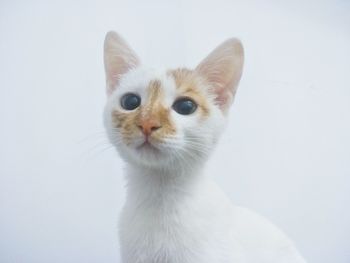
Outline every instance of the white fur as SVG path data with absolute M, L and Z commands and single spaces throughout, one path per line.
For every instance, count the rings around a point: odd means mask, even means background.
M 200 86 L 208 99 L 209 116 L 205 118 L 197 111 L 190 115 L 181 115 L 170 108 L 179 95 L 175 85 L 175 80 L 169 75 L 146 69 L 139 65 L 135 66 L 136 56 L 123 40 L 114 32 L 107 34 L 105 48 L 108 100 L 105 110 L 105 125 L 109 138 L 127 164 L 126 174 L 127 184 L 127 199 L 121 215 L 119 228 L 122 263 L 300 263 L 305 262 L 288 238 L 276 227 L 260 216 L 244 208 L 233 206 L 223 192 L 210 180 L 203 173 L 205 163 L 225 127 L 226 119 L 226 110 L 233 99 L 241 74 L 243 62 L 243 47 L 237 39 L 230 39 L 220 46 L 199 65 L 198 72 L 209 74 L 208 82 L 213 86 L 209 87 L 204 83 Z M 141 104 L 147 101 L 147 84 L 154 79 L 160 80 L 165 97 L 162 101 L 164 107 L 170 109 L 170 117 L 176 128 L 176 134 L 168 136 L 161 141 L 150 141 L 157 150 L 138 148 L 144 141 L 143 133 L 134 135 L 131 145 L 125 143 L 119 130 L 114 127 L 111 115 L 114 110 L 123 111 L 120 105 L 120 99 L 123 94 L 130 92 L 137 93 L 141 98 Z M 114 57 L 118 63 L 125 63 L 125 65 L 114 65 Z M 213 91 L 221 95 L 219 99 L 213 95 Z M 128 67 L 128 72 L 117 72 Z M 131 64 L 126 54 L 131 54 Z
M 111 116 L 111 111 L 116 107 L 121 110 L 118 102 L 121 95 L 127 92 L 138 92 L 143 100 L 147 100 L 147 94 L 145 88 L 150 79 L 161 78 L 166 95 L 165 101 L 169 107 L 176 97 L 175 87 L 172 79 L 141 68 L 131 71 L 122 78 L 119 86 L 109 99 L 105 111 L 105 121 L 109 137 L 127 163 L 127 200 L 122 213 L 120 223 L 120 237 L 121 251 L 123 263 L 239 263 L 243 262 L 262 263 L 294 263 L 305 262 L 293 246 L 292 242 L 278 229 L 265 219 L 244 208 L 233 206 L 221 190 L 202 173 L 204 163 L 225 125 L 226 120 L 221 111 L 212 104 L 210 110 L 210 117 L 205 121 L 201 121 L 199 116 L 182 116 L 172 111 L 172 116 L 179 133 L 169 146 L 163 146 L 161 156 L 139 155 L 134 148 L 125 145 L 121 140 L 117 140 L 118 134 L 112 127 Z M 194 148 L 189 144 L 183 143 L 186 139 L 187 134 L 195 138 Z M 180 149 L 181 158 L 174 156 L 174 149 Z M 202 149 L 198 152 L 197 145 L 203 145 Z

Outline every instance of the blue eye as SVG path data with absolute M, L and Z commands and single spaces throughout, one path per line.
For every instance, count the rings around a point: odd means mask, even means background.
M 188 98 L 180 98 L 174 102 L 173 106 L 172 106 L 175 111 L 180 114 L 184 115 L 188 115 L 194 113 L 197 108 L 197 104 L 192 100 Z
M 141 98 L 137 95 L 132 93 L 126 93 L 121 99 L 121 103 L 120 101 L 122 108 L 124 108 L 126 110 L 133 110 L 140 106 L 141 102 Z

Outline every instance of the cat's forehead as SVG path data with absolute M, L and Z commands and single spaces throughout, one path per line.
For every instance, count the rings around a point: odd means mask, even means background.
M 123 76 L 120 82 L 120 85 L 117 90 L 117 93 L 121 94 L 127 92 L 131 92 L 139 94 L 142 97 L 151 97 L 149 96 L 155 93 L 155 89 L 159 91 L 158 96 L 162 95 L 165 97 L 171 97 L 176 94 L 177 87 L 174 78 L 169 74 L 165 71 L 161 70 L 138 68 L 131 71 L 127 74 Z
M 194 71 L 183 68 L 181 68 L 170 70 L 158 70 L 139 67 L 139 68 L 133 70 L 122 76 L 119 86 L 116 90 L 119 95 L 126 92 L 133 92 L 138 94 L 143 97 L 148 97 L 149 93 L 152 93 L 155 86 L 161 90 L 161 94 L 167 97 L 173 97 L 181 94 L 190 96 L 195 95 L 195 96 L 201 94 L 205 96 L 205 90 L 200 86 L 203 86 L 201 79 Z M 157 82 L 157 85 L 153 84 Z

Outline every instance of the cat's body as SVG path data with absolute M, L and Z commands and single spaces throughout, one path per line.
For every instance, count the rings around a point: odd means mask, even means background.
M 232 206 L 230 202 L 217 186 L 210 180 L 201 174 L 195 175 L 201 178 L 192 178 L 190 183 L 182 178 L 164 177 L 164 174 L 150 171 L 132 169 L 128 171 L 128 184 L 127 201 L 122 214 L 120 225 L 121 246 L 123 258 L 123 263 L 241 263 L 289 263 L 304 262 L 286 236 L 263 218 L 244 208 Z
M 142 67 L 134 53 L 122 39 L 114 33 L 108 33 L 105 43 L 105 62 L 107 77 L 107 89 L 109 96 L 105 112 L 105 123 L 109 137 L 127 163 L 127 197 L 119 225 L 122 263 L 300 263 L 305 262 L 285 235 L 268 221 L 246 209 L 234 206 L 221 190 L 203 174 L 204 164 L 225 125 L 227 112 L 237 88 L 243 65 L 243 50 L 239 41 L 235 39 L 229 40 L 212 52 L 195 70 L 179 69 L 159 73 Z

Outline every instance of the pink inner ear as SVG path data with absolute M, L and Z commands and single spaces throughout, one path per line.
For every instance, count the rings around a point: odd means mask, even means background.
M 216 101 L 222 110 L 226 110 L 232 103 L 241 75 L 243 66 L 244 54 L 243 48 L 241 42 L 237 39 L 232 38 L 226 41 L 215 49 L 197 66 L 196 71 L 210 83 L 212 91 L 216 97 Z
M 126 73 L 133 68 L 137 67 L 139 64 L 139 60 L 137 56 L 134 52 L 129 46 L 117 33 L 113 32 L 109 32 L 106 36 L 104 46 L 104 60 L 106 76 L 107 84 L 107 94 L 110 95 L 118 85 L 121 75 Z
M 231 104 L 234 97 L 234 95 L 232 92 L 232 90 L 225 88 L 215 88 L 214 90 L 215 96 L 216 94 L 215 101 L 223 111 L 226 111 L 227 109 Z
M 206 68 L 204 72 L 203 67 L 200 72 L 202 76 L 204 76 L 209 85 L 209 91 L 214 95 L 215 99 L 215 103 L 219 106 L 222 111 L 227 111 L 233 101 L 238 85 L 240 75 L 240 71 L 238 76 L 232 69 L 232 65 L 228 65 L 226 63 L 225 68 Z M 231 66 L 231 73 L 227 70 Z M 207 71 L 211 69 L 212 71 Z M 212 74 L 213 71 L 215 74 Z

